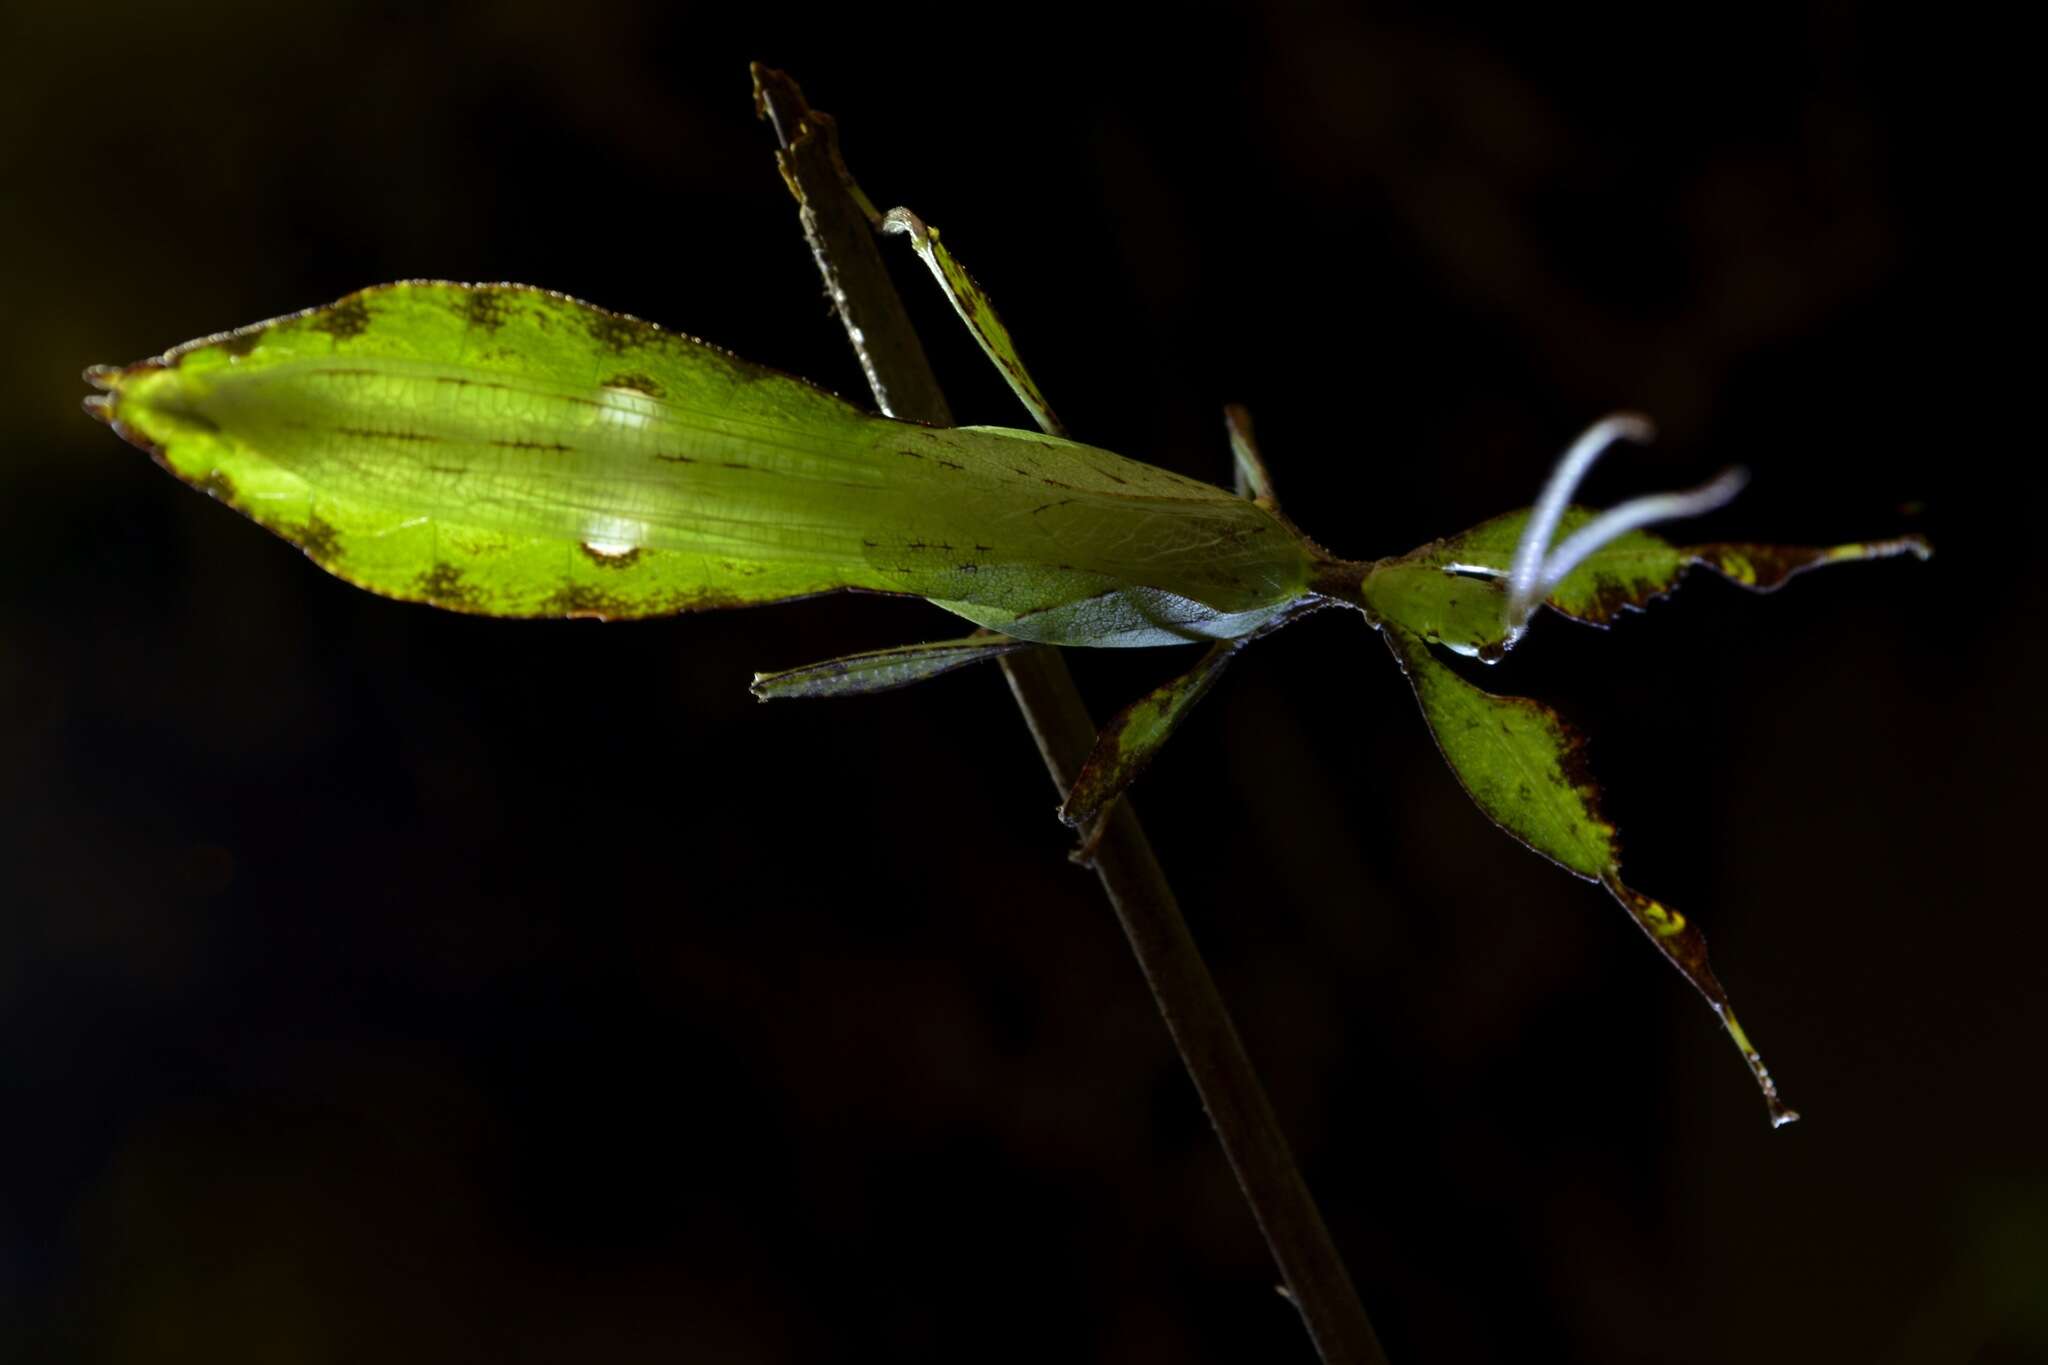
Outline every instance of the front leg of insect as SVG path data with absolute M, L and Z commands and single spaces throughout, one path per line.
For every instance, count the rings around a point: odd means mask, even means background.
M 1674 547 L 1640 529 L 1650 523 L 1695 516 L 1725 505 L 1741 489 L 1744 475 L 1731 469 L 1696 490 L 1637 498 L 1598 515 L 1570 505 L 1571 495 L 1595 459 L 1619 439 L 1648 440 L 1648 422 L 1625 413 L 1597 423 L 1569 449 L 1532 508 L 1370 568 L 1359 601 L 1407 675 L 1439 749 L 1475 803 L 1498 827 L 1566 870 L 1604 885 L 1670 962 L 1695 985 L 1722 1021 L 1765 1097 L 1774 1127 L 1794 1120 L 1708 962 L 1705 939 L 1686 918 L 1623 881 L 1616 830 L 1598 811 L 1598 792 L 1584 760 L 1584 741 L 1554 710 L 1531 700 L 1490 695 L 1454 672 L 1430 647 L 1495 662 L 1520 640 L 1539 605 L 1589 624 L 1608 625 L 1623 610 L 1643 608 L 1675 587 L 1688 568 L 1702 564 L 1755 591 L 1770 591 L 1805 569 L 1823 564 L 1930 552 L 1919 537 L 1818 549 L 1727 544 Z

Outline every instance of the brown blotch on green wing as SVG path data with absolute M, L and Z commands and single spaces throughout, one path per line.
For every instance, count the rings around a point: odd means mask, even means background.
M 656 331 L 649 323 L 615 314 L 594 312 L 587 317 L 587 328 L 592 340 L 612 353 L 620 355 L 645 345 Z
M 539 604 L 537 615 L 602 620 L 646 618 L 749 605 L 748 600 L 736 594 L 712 589 L 672 592 L 656 600 L 629 598 L 595 585 L 580 583 L 566 583 Z
M 638 373 L 620 373 L 604 379 L 601 383 L 606 387 L 629 390 L 657 400 L 665 398 L 665 390 L 660 384 L 647 375 Z
M 458 310 L 467 325 L 494 334 L 514 313 L 511 295 L 516 291 L 490 286 L 480 286 L 467 291 L 463 295 Z
M 1543 714 L 1559 737 L 1556 759 L 1560 775 L 1580 797 L 1590 818 L 1605 828 L 1607 844 L 1612 855 L 1618 859 L 1620 851 L 1619 831 L 1605 817 L 1601 809 L 1601 787 L 1592 770 L 1589 754 L 1590 746 L 1584 734 L 1554 709 L 1528 699 L 1515 699 L 1525 701 L 1528 706 Z
M 643 615 L 663 615 L 689 613 L 708 610 L 723 610 L 752 605 L 749 600 L 739 595 L 714 589 L 703 589 L 696 591 L 677 591 L 665 598 L 658 609 L 650 609 L 637 613 Z
M 1682 565 L 1678 575 L 1665 584 L 1649 578 L 1641 578 L 1625 583 L 1609 578 L 1600 579 L 1590 602 L 1577 618 L 1586 623 L 1608 627 L 1625 612 L 1645 610 L 1648 606 L 1666 598 L 1675 590 L 1683 576 L 1684 570 Z
M 345 341 L 361 335 L 371 327 L 373 315 L 361 296 L 353 296 L 315 314 L 308 322 L 313 329 L 326 332 L 338 341 Z
M 476 589 L 468 582 L 460 569 L 446 561 L 438 562 L 415 580 L 414 587 L 419 596 L 432 605 L 455 610 L 476 611 L 480 609 L 482 599 Z
M 340 556 L 341 537 L 339 529 L 316 514 L 310 514 L 303 528 L 294 538 L 307 555 L 323 566 Z
M 635 614 L 630 604 L 613 593 L 587 584 L 569 583 L 560 587 L 541 604 L 542 614 L 575 618 L 608 619 L 612 617 Z

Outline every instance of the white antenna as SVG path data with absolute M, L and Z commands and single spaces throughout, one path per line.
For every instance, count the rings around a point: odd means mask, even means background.
M 1540 494 L 1518 541 L 1509 571 L 1505 618 L 1511 633 L 1518 635 L 1536 608 L 1565 577 L 1604 546 L 1628 532 L 1653 523 L 1698 516 L 1727 504 L 1747 482 L 1747 472 L 1729 468 L 1705 485 L 1689 491 L 1648 495 L 1622 503 L 1592 520 L 1545 553 L 1574 491 L 1597 459 L 1619 439 L 1648 443 L 1655 435 L 1649 419 L 1635 413 L 1619 413 L 1595 422 L 1565 453 Z

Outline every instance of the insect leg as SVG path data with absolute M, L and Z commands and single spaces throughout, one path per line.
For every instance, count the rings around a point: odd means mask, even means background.
M 960 668 L 1040 645 L 985 631 L 964 638 L 863 652 L 789 670 L 755 674 L 750 688 L 758 700 L 859 696 L 906 687 Z
M 1235 468 L 1235 491 L 1269 509 L 1277 510 L 1278 504 L 1271 477 L 1254 438 L 1249 413 L 1242 405 L 1230 404 L 1225 406 L 1225 417 Z
M 1486 816 L 1507 834 L 1576 876 L 1601 882 L 1664 956 L 1706 999 L 1740 1052 L 1764 1098 L 1774 1128 L 1798 1118 L 1783 1101 L 1758 1052 L 1736 1020 L 1727 993 L 1709 964 L 1704 935 L 1682 915 L 1622 881 L 1618 835 L 1599 810 L 1599 794 L 1586 766 L 1583 738 L 1551 708 L 1529 699 L 1493 695 L 1467 681 L 1436 657 L 1421 636 L 1390 622 L 1381 631 L 1413 688 L 1435 741 L 1458 780 Z
M 1208 692 L 1244 641 L 1234 640 L 1215 643 L 1194 668 L 1139 698 L 1100 728 L 1095 744 L 1061 807 L 1060 816 L 1068 825 L 1091 831 L 1112 802 L 1141 775 L 1197 702 Z
M 1065 430 L 1020 358 L 1012 339 L 985 292 L 941 243 L 939 233 L 907 208 L 896 207 L 882 217 L 882 231 L 906 235 L 951 302 L 955 310 L 1042 430 L 1051 435 L 1063 435 Z

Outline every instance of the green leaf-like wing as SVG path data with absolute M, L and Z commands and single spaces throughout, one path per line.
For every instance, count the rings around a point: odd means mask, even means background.
M 1765 1096 L 1774 1126 L 1792 1121 L 1797 1115 L 1784 1105 L 1764 1064 L 1735 1018 L 1726 993 L 1710 967 L 1704 936 L 1682 915 L 1622 882 L 1616 829 L 1598 811 L 1598 790 L 1584 761 L 1584 741 L 1553 709 L 1528 699 L 1494 696 L 1471 684 L 1434 655 L 1420 636 L 1389 622 L 1382 631 L 1414 690 L 1436 742 L 1461 784 L 1492 822 L 1533 850 L 1579 876 L 1602 883 L 1664 955 L 1700 991 L 1723 1022 Z
M 379 594 L 491 615 L 632 617 L 787 598 L 849 586 L 889 587 L 888 575 L 864 561 L 858 535 L 811 525 L 808 502 L 778 486 L 790 466 L 856 491 L 867 415 L 818 389 L 649 325 L 534 288 L 409 282 L 362 291 L 335 304 L 186 345 L 152 362 L 88 375 L 111 392 L 95 410 L 175 474 L 301 547 L 324 568 Z M 791 427 L 805 432 L 805 450 L 791 452 L 775 433 Z M 716 493 L 689 505 L 691 489 Z
M 1823 547 L 1722 543 L 1676 546 L 1652 533 L 1638 530 L 1622 535 L 1593 554 L 1558 584 L 1545 603 L 1562 614 L 1590 624 L 1607 625 L 1626 610 L 1642 610 L 1676 589 L 1689 568 L 1702 566 L 1753 592 L 1771 592 L 1799 573 L 1825 565 L 1911 554 L 1925 560 L 1932 552 L 1920 535 Z M 1499 516 L 1410 556 L 1409 562 L 1505 577 L 1528 513 L 1526 509 Z M 1598 515 L 1588 508 L 1572 507 L 1565 512 L 1556 537 L 1560 540 Z
M 1255 622 L 1305 590 L 1310 552 L 1286 526 L 1223 490 L 1081 444 L 1003 428 L 930 429 L 869 414 L 804 382 L 640 321 L 535 288 L 413 281 L 369 289 L 322 308 L 185 345 L 151 362 L 87 372 L 106 391 L 87 405 L 171 471 L 300 546 L 326 569 L 383 595 L 498 616 L 649 616 L 856 588 L 926 597 L 1007 633 L 1068 643 L 1156 643 L 1239 621 Z M 1135 623 L 1086 605 L 1136 590 L 1143 609 Z

